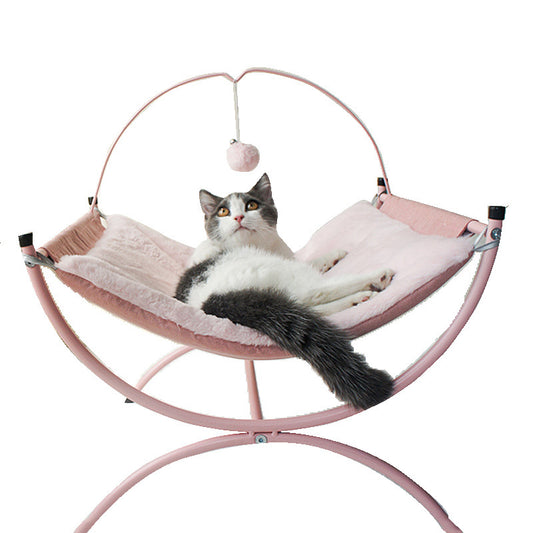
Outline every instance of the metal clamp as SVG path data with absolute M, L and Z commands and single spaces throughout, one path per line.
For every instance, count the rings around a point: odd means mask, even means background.
M 32 268 L 36 266 L 47 267 L 53 270 L 57 269 L 54 262 L 51 258 L 47 257 L 40 253 L 36 251 L 36 256 L 26 254 L 22 254 L 23 256 L 24 262 L 27 267 Z
M 501 238 L 501 232 L 502 234 L 501 228 L 494 228 L 491 233 L 491 237 L 493 240 L 482 245 L 474 247 L 474 252 L 484 252 L 499 246 Z

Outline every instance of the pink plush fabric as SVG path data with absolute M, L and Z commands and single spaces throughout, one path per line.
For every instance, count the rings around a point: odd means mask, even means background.
M 209 315 L 175 300 L 172 296 L 179 277 L 192 250 L 135 221 L 119 215 L 107 218 L 107 229 L 92 248 L 82 255 L 64 255 L 57 264 L 59 277 L 73 288 L 84 295 L 90 293 L 89 299 L 131 321 L 176 341 L 232 356 L 279 357 L 285 356 L 269 339 L 255 331 Z M 438 287 L 467 261 L 472 251 L 472 239 L 422 235 L 379 211 L 367 202 L 359 202 L 342 213 L 317 231 L 306 246 L 296 254 L 299 259 L 308 260 L 339 247 L 350 253 L 325 276 L 370 272 L 382 268 L 392 268 L 397 274 L 388 288 L 369 301 L 329 317 L 332 321 L 355 337 L 386 322 L 417 303 Z
M 446 237 L 456 237 L 462 235 L 466 230 L 468 223 L 473 220 L 470 218 L 414 201 L 391 195 L 383 195 L 383 204 L 380 211 L 395 219 L 400 220 L 419 233 L 427 235 L 440 235 Z
M 200 336 L 210 336 L 229 341 L 235 341 L 246 344 L 272 345 L 271 341 L 261 336 L 255 331 L 206 314 L 173 298 L 179 277 L 186 267 L 192 248 L 172 240 L 144 225 L 121 215 L 112 215 L 107 218 L 107 228 L 99 241 L 84 255 L 64 255 L 57 266 L 61 271 L 69 273 L 88 281 L 95 286 L 163 319 L 168 320 Z
M 325 276 L 370 272 L 384 268 L 391 268 L 395 273 L 392 284 L 369 301 L 331 316 L 332 321 L 355 337 L 367 332 L 363 324 L 373 318 L 387 322 L 385 315 L 391 319 L 418 303 L 441 285 L 469 259 L 473 245 L 472 238 L 450 238 L 434 235 L 423 235 L 414 231 L 406 224 L 391 218 L 367 202 L 359 202 L 336 217 L 316 232 L 305 247 L 296 254 L 298 259 L 309 260 L 320 256 L 333 249 L 339 248 L 351 252 Z M 389 310 L 401 303 L 401 312 L 390 314 Z M 405 300 L 412 297 L 412 301 Z
M 105 230 L 101 222 L 100 216 L 95 212 L 88 212 L 73 224 L 69 226 L 37 251 L 51 258 L 57 263 L 63 255 L 83 255 L 93 247 L 102 236 Z
M 227 340 L 211 335 L 203 335 L 171 320 L 161 317 L 107 291 L 78 276 L 58 269 L 55 274 L 65 284 L 91 302 L 127 321 L 164 337 L 182 344 L 218 354 L 243 359 L 271 359 L 293 357 L 272 344 L 242 344 L 238 335 L 234 340 Z M 241 331 L 237 329 L 237 334 Z

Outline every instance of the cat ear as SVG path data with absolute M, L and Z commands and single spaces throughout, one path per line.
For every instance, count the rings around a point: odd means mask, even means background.
M 215 209 L 222 200 L 222 198 L 212 194 L 203 189 L 199 191 L 199 197 L 202 210 L 207 217 L 214 213 Z
M 256 197 L 266 203 L 273 203 L 271 184 L 268 176 L 265 172 L 259 180 L 249 192 L 248 194 Z

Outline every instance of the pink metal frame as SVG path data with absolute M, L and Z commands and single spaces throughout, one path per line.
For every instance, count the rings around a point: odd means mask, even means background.
M 226 435 L 205 440 L 176 450 L 162 456 L 146 464 L 127 478 L 107 496 L 100 503 L 78 527 L 74 533 L 86 533 L 107 510 L 122 496 L 144 478 L 163 467 L 182 459 L 215 450 L 232 447 L 257 443 L 275 442 L 299 444 L 316 447 L 333 452 L 353 460 L 381 474 L 401 487 L 418 501 L 435 519 L 444 531 L 448 533 L 461 533 L 460 529 L 451 521 L 446 512 L 434 498 L 407 476 L 393 466 L 374 456 L 356 448 L 337 442 L 313 436 L 293 433 L 278 433 L 263 435 L 242 433 Z
M 245 362 L 245 366 L 251 413 L 251 419 L 237 419 L 218 417 L 185 410 L 159 400 L 141 390 L 159 371 L 178 358 L 194 348 L 182 346 L 160 360 L 144 374 L 136 386 L 128 384 L 105 366 L 77 336 L 65 320 L 50 293 L 40 266 L 26 264 L 31 281 L 42 306 L 49 319 L 63 341 L 79 360 L 101 379 L 127 398 L 147 408 L 166 416 L 186 423 L 218 429 L 243 432 L 218 437 L 202 441 L 169 453 L 145 465 L 130 476 L 111 492 L 76 529 L 76 533 L 86 533 L 111 505 L 142 479 L 166 465 L 187 457 L 218 449 L 248 444 L 268 442 L 282 442 L 308 445 L 328 450 L 354 460 L 380 473 L 396 483 L 414 497 L 435 519 L 444 531 L 454 533 L 461 531 L 451 520 L 435 499 L 404 474 L 385 462 L 367 453 L 347 445 L 307 435 L 292 433 L 288 431 L 331 423 L 361 412 L 350 406 L 344 405 L 310 414 L 277 419 L 263 419 L 253 359 L 249 357 Z M 394 380 L 394 394 L 398 393 L 417 379 L 443 355 L 465 325 L 476 307 L 485 288 L 495 260 L 498 246 L 482 252 L 476 273 L 461 308 L 452 323 L 424 354 Z M 194 81 L 221 76 L 235 83 L 251 72 L 259 72 L 280 75 L 306 83 L 318 89 L 344 108 L 366 131 L 376 150 L 384 177 L 384 184 L 378 188 L 378 194 L 390 194 L 389 188 L 381 155 L 374 140 L 360 119 L 346 106 L 330 93 L 308 80 L 286 73 L 269 69 L 248 69 L 236 79 L 224 73 L 212 74 L 196 77 L 171 87 L 148 102 L 126 125 L 113 144 L 104 164 L 91 209 L 95 208 L 97 196 L 108 161 L 117 143 L 125 131 L 142 111 L 158 98 L 178 87 Z M 489 219 L 488 225 L 472 222 L 467 229 L 473 233 L 486 233 L 487 243 L 493 240 L 493 230 L 502 228 L 502 221 Z M 35 247 L 31 244 L 21 248 L 24 255 L 36 257 Z
M 103 166 L 91 206 L 91 211 L 95 209 L 98 201 L 98 196 L 109 161 L 114 151 L 116 146 L 126 131 L 136 119 L 143 112 L 157 100 L 163 96 L 179 88 L 194 82 L 215 78 L 223 78 L 235 84 L 242 80 L 246 76 L 253 73 L 261 73 L 275 75 L 287 78 L 304 83 L 316 89 L 333 101 L 348 113 L 363 129 L 369 138 L 376 152 L 381 170 L 385 183 L 385 190 L 390 193 L 390 188 L 382 156 L 378 146 L 368 128 L 356 113 L 334 95 L 322 87 L 307 79 L 290 73 L 278 70 L 266 68 L 250 68 L 241 73 L 238 77 L 235 78 L 228 74 L 223 72 L 206 74 L 191 78 L 178 83 L 160 93 L 151 99 L 137 111 L 120 132 L 114 141 L 108 153 Z
M 338 406 L 322 412 L 280 419 L 236 419 L 219 417 L 197 413 L 173 406 L 146 394 L 142 390 L 127 383 L 113 373 L 81 342 L 65 320 L 52 298 L 40 267 L 28 267 L 28 271 L 36 293 L 47 315 L 63 341 L 82 363 L 100 378 L 126 397 L 143 406 L 171 418 L 192 424 L 222 430 L 264 432 L 287 431 L 331 423 L 348 417 L 360 411 L 347 405 Z M 472 314 L 483 293 L 496 257 L 497 246 L 482 254 L 475 276 L 463 304 L 451 325 L 446 330 L 420 358 L 395 379 L 394 395 L 413 382 L 439 359 L 455 339 Z M 259 410 L 254 374 L 248 369 L 249 385 L 250 391 L 254 398 L 255 412 Z M 191 349 L 187 347 L 175 352 L 158 363 L 159 368 Z M 490 220 L 488 226 L 488 240 L 491 240 L 490 234 L 494 228 L 501 228 L 502 221 Z M 31 245 L 21 249 L 24 254 L 35 256 L 35 248 Z M 153 376 L 156 372 L 152 369 L 147 372 L 146 376 Z
M 164 415 L 187 423 L 219 429 L 245 431 L 241 434 L 232 434 L 200 442 L 172 452 L 149 463 L 130 476 L 106 497 L 77 529 L 76 533 L 87 532 L 103 513 L 129 489 L 148 475 L 162 467 L 183 458 L 221 448 L 261 442 L 290 442 L 318 447 L 343 455 L 369 467 L 395 482 L 410 494 L 429 511 L 444 531 L 457 533 L 461 531 L 451 520 L 436 500 L 409 478 L 387 463 L 360 450 L 346 445 L 306 435 L 289 433 L 285 431 L 327 424 L 350 416 L 360 411 L 346 405 L 311 414 L 279 419 L 263 419 L 256 378 L 252 360 L 245 360 L 251 411 L 251 419 L 234 419 L 218 417 L 192 412 L 170 405 L 144 393 L 141 389 L 157 372 L 192 348 L 182 347 L 168 355 L 147 371 L 136 387 L 131 386 L 108 369 L 87 347 L 77 336 L 65 320 L 50 293 L 40 266 L 26 266 L 36 293 L 48 317 L 61 338 L 78 359 L 100 378 L 126 397 L 143 406 Z M 468 321 L 479 301 L 489 278 L 498 248 L 494 247 L 482 253 L 475 276 L 461 308 L 452 323 L 427 351 L 414 363 L 395 379 L 394 394 L 398 393 L 417 379 L 442 356 Z M 489 220 L 487 231 L 487 241 L 491 242 L 493 229 L 502 227 L 502 221 Z M 22 248 L 23 254 L 35 256 L 35 248 L 31 245 Z M 472 229 L 485 229 L 485 225 L 475 224 Z

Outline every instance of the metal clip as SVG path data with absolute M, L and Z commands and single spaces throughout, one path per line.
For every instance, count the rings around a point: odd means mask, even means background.
M 23 256 L 24 262 L 26 266 L 32 268 L 36 266 L 39 266 L 51 268 L 53 270 L 57 269 L 53 260 L 49 258 L 38 252 L 36 252 L 36 256 L 26 254 L 22 254 Z
M 474 252 L 484 252 L 499 246 L 501 238 L 501 228 L 494 228 L 491 233 L 491 237 L 493 240 L 489 242 L 474 248 Z

